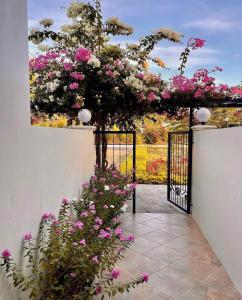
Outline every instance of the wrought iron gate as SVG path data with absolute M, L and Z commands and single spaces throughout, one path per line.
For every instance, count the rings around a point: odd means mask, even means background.
M 122 174 L 130 175 L 131 179 L 131 183 L 136 183 L 136 172 L 135 174 L 136 166 L 136 131 L 94 131 L 95 136 L 96 158 L 96 162 L 98 166 L 104 170 L 108 167 L 114 167 L 118 169 Z M 137 212 L 136 211 L 136 194 L 134 189 L 133 196 L 133 213 Z
M 182 131 L 178 132 L 169 132 L 168 139 L 168 178 L 167 197 L 168 201 L 179 208 L 187 213 L 191 213 L 191 192 L 192 170 L 192 131 Z

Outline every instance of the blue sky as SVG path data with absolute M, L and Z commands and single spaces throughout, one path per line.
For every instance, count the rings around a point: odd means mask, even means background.
M 131 37 L 119 39 L 121 43 L 138 41 L 140 37 L 148 34 L 154 30 L 163 27 L 169 27 L 184 34 L 183 44 L 179 45 L 165 42 L 161 42 L 156 49 L 155 54 L 164 60 L 169 68 L 169 71 L 162 71 L 163 76 L 167 78 L 176 73 L 179 62 L 178 61 L 179 56 L 189 37 L 198 37 L 206 40 L 206 47 L 194 52 L 190 59 L 186 73 L 189 77 L 197 68 L 211 68 L 218 65 L 224 68 L 224 71 L 216 75 L 218 83 L 225 82 L 232 85 L 237 84 L 242 80 L 242 0 L 134 0 L 103 0 L 103 11 L 105 17 L 116 16 L 120 18 L 127 23 L 134 27 L 135 32 Z M 29 27 L 35 27 L 39 20 L 46 17 L 54 19 L 56 27 L 66 22 L 64 7 L 68 6 L 71 0 L 28 0 Z

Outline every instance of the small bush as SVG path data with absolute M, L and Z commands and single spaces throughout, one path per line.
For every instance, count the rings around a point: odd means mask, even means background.
M 8 277 L 12 278 L 14 286 L 23 291 L 28 293 L 30 299 L 47 300 L 67 300 L 71 299 L 88 300 L 99 294 L 103 300 L 105 295 L 111 296 L 128 291 L 139 284 L 148 280 L 148 275 L 144 274 L 130 282 L 114 282 L 119 276 L 120 271 L 115 268 L 117 261 L 122 258 L 125 252 L 134 239 L 132 235 L 125 237 L 120 226 L 118 218 L 121 213 L 126 210 L 127 206 L 126 202 L 133 190 L 133 186 L 127 186 L 127 177 L 122 175 L 117 170 L 109 169 L 105 172 L 97 171 L 97 175 L 92 177 L 89 183 L 84 184 L 82 198 L 77 201 L 75 200 L 70 201 L 66 198 L 63 199 L 58 219 L 51 213 L 43 214 L 40 224 L 39 237 L 35 240 L 30 232 L 24 235 L 24 256 L 26 260 L 26 267 L 24 272 L 17 268 L 9 250 L 3 250 L 1 260 L 1 265 Z

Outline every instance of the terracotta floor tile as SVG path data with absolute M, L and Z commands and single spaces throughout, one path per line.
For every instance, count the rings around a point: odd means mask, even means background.
M 171 264 L 180 259 L 184 257 L 177 251 L 170 248 L 165 247 L 162 245 L 160 245 L 160 246 L 150 250 L 150 251 L 145 252 L 144 254 L 149 257 L 160 262 L 168 264 Z
M 171 264 L 170 266 L 172 269 L 182 273 L 192 279 L 202 280 L 217 269 L 218 267 L 214 265 L 207 263 L 204 262 L 196 258 L 185 257 L 183 258 L 178 260 Z
M 134 245 L 129 249 L 124 258 L 118 265 L 122 275 L 120 279 L 125 280 L 136 277 L 144 272 L 150 273 L 150 278 L 148 284 L 143 284 L 128 293 L 122 294 L 109 299 L 122 300 L 242 300 L 238 292 L 205 238 L 192 217 L 184 214 L 146 214 L 137 214 L 134 218 L 130 213 L 122 217 L 125 233 L 133 233 L 135 237 Z
M 167 243 L 167 242 L 172 240 L 176 238 L 177 238 L 177 236 L 168 232 L 161 230 L 163 229 L 158 230 L 160 229 L 156 230 L 155 230 L 145 235 L 145 238 L 151 241 L 161 244 Z
M 149 233 L 150 232 L 154 231 L 154 228 L 141 224 L 137 223 L 138 224 L 134 223 L 136 224 L 132 224 L 124 225 L 122 226 L 124 230 L 125 230 L 132 233 L 136 236 L 138 236 Z
M 133 250 L 137 252 L 142 253 L 149 251 L 159 246 L 159 244 L 155 242 L 153 242 L 143 237 L 139 236 L 140 237 L 135 238 L 135 242 L 133 246 L 132 247 Z

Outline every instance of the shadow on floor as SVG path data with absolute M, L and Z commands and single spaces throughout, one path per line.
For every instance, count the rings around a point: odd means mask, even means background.
M 138 184 L 136 190 L 136 212 L 139 213 L 155 213 L 178 214 L 184 214 L 180 210 L 171 204 L 167 200 L 167 185 L 162 185 L 142 184 Z M 132 209 L 132 202 L 130 202 L 129 209 L 130 213 Z

